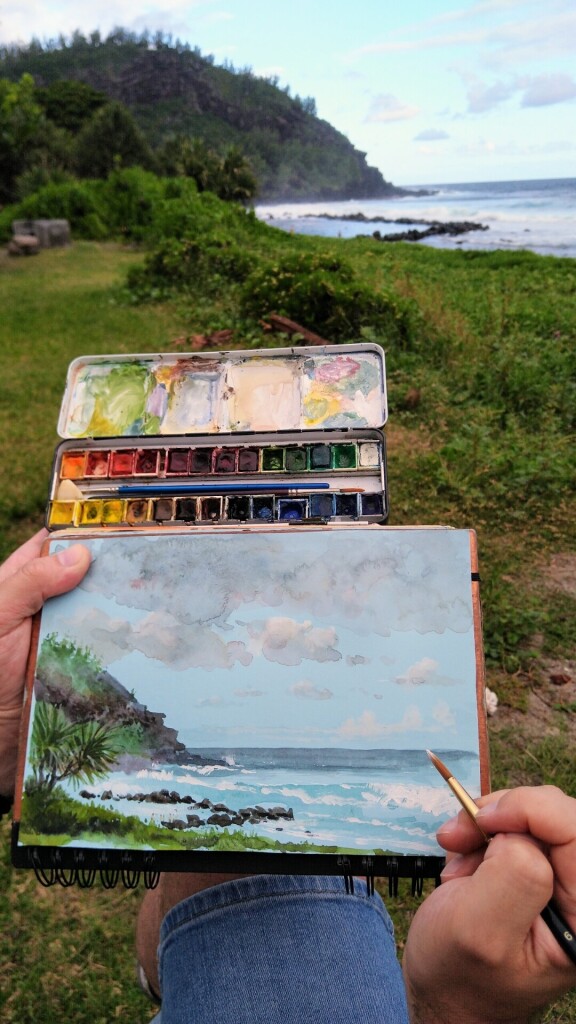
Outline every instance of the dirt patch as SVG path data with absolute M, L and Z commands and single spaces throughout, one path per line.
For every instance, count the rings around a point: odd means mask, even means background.
M 513 729 L 529 743 L 536 743 L 546 737 L 567 734 L 570 742 L 576 746 L 576 658 L 548 658 L 541 656 L 534 660 L 528 673 L 522 678 L 526 706 L 522 709 L 501 704 L 489 723 L 490 732 L 496 734 Z M 548 563 L 541 568 L 541 581 L 551 590 L 556 590 L 576 599 L 576 554 L 563 552 L 552 555 Z M 533 637 L 530 645 L 539 648 L 542 638 Z M 494 689 L 498 694 L 498 686 L 495 680 Z
M 537 742 L 546 736 L 557 735 L 566 730 L 576 745 L 576 661 L 557 661 L 547 660 L 538 663 L 538 668 L 542 681 L 538 684 L 531 683 L 530 679 L 526 678 L 526 711 L 500 704 L 496 713 L 490 720 L 490 731 L 496 734 L 512 727 L 522 734 L 527 740 Z M 562 682 L 552 681 L 562 678 Z
M 386 438 L 389 454 L 394 457 L 402 452 L 403 457 L 409 454 L 416 454 L 429 451 L 433 448 L 433 437 L 427 425 L 420 424 L 415 428 L 407 428 L 397 424 L 386 426 Z
M 544 576 L 549 585 L 556 589 L 560 590 L 572 597 L 576 598 L 576 554 L 572 553 L 561 553 L 553 555 L 549 563 L 544 570 Z

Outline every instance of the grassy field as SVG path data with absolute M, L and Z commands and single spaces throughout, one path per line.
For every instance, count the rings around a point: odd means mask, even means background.
M 374 290 L 390 289 L 411 304 L 415 327 L 404 342 L 365 330 L 366 339 L 381 342 L 387 354 L 390 408 L 387 431 L 392 524 L 440 523 L 477 528 L 479 539 L 488 683 L 500 698 L 500 710 L 490 722 L 493 785 L 554 782 L 576 795 L 576 629 L 576 556 L 574 530 L 574 438 L 576 322 L 576 262 L 519 254 L 444 252 L 404 245 L 379 245 L 371 240 L 278 239 L 270 232 L 270 252 L 302 251 L 344 254 L 362 280 Z M 114 245 L 85 242 L 19 262 L 0 255 L 0 349 L 4 364 L 0 408 L 3 492 L 0 498 L 0 537 L 3 557 L 42 523 L 67 365 L 74 357 L 90 353 L 186 350 L 187 335 L 232 326 L 235 347 L 285 342 L 241 318 L 233 289 L 204 291 L 156 304 L 137 305 L 127 302 L 122 287 L 127 269 L 143 261 L 140 253 Z M 9 868 L 8 824 L 3 822 L 0 873 L 0 1016 L 8 1022 L 72 1020 L 77 1024 L 101 1024 L 119 1019 L 143 1023 L 153 1012 L 133 984 L 133 925 L 140 896 L 126 891 L 43 890 L 29 874 Z M 394 907 L 400 948 L 416 903 L 403 894 Z M 576 1024 L 576 998 L 568 998 L 545 1015 L 546 1022 Z

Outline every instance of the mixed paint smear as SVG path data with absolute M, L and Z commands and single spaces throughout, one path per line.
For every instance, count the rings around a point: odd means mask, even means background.
M 77 437 L 139 436 L 162 434 L 204 433 L 359 427 L 382 427 L 386 417 L 382 354 L 375 351 L 361 351 L 357 353 L 251 356 L 216 358 L 195 356 L 154 359 L 144 357 L 126 360 L 79 360 L 73 364 L 59 429 L 62 436 Z

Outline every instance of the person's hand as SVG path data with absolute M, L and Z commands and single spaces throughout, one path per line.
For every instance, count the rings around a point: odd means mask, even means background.
M 13 792 L 17 754 L 18 736 L 23 697 L 26 666 L 31 640 L 32 617 L 42 606 L 47 598 L 67 592 L 79 583 L 87 571 L 90 561 L 89 550 L 80 544 L 72 545 L 49 557 L 40 557 L 42 545 L 49 532 L 41 530 L 11 555 L 0 567 L 0 795 L 9 796 Z
M 507 790 L 481 799 L 478 821 L 484 831 L 494 836 L 486 847 L 473 822 L 463 812 L 440 828 L 437 840 L 450 854 L 442 876 L 443 884 L 428 897 L 416 913 L 406 944 L 403 964 L 412 1024 L 526 1024 L 535 1012 L 576 985 L 576 968 L 539 915 L 551 898 L 571 929 L 576 934 L 576 801 L 552 786 Z

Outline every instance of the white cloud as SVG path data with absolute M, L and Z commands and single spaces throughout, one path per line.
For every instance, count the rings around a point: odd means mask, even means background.
M 391 94 L 380 94 L 373 99 L 365 119 L 366 122 L 374 122 L 383 123 L 410 119 L 418 114 L 419 108 L 402 102 L 395 96 Z
M 456 721 L 454 714 L 446 702 L 439 702 L 433 710 L 432 715 L 433 719 L 441 729 L 447 729 L 453 727 Z
M 490 110 L 511 98 L 517 90 L 517 83 L 498 81 L 488 85 L 474 77 L 470 82 L 468 88 L 468 112 L 473 113 L 483 113 Z
M 92 540 L 93 569 L 81 584 L 81 590 L 115 602 L 101 620 L 91 608 L 69 625 L 74 642 L 91 646 L 107 664 L 135 649 L 179 669 L 188 667 L 229 668 L 237 662 L 247 666 L 257 655 L 285 665 L 297 665 L 306 659 L 318 662 L 340 662 L 339 633 L 355 633 L 355 650 L 370 649 L 373 636 L 388 637 L 394 631 L 466 633 L 471 627 L 469 596 L 462 591 L 460 559 L 465 555 L 457 534 L 445 533 L 436 553 L 427 543 L 426 533 L 376 549 L 371 536 L 355 536 L 355 544 L 335 559 L 331 534 L 315 536 L 287 545 L 283 536 L 261 535 L 190 536 L 188 544 L 175 537 L 118 537 L 113 544 Z M 114 621 L 115 606 L 124 606 L 126 622 Z M 277 608 L 283 615 L 269 615 L 268 610 Z M 226 633 L 235 637 L 226 643 Z
M 485 113 L 516 96 L 521 96 L 521 107 L 548 106 L 571 101 L 576 98 L 576 82 L 571 75 L 561 73 L 535 76 L 517 75 L 505 81 L 501 80 L 490 83 L 483 82 L 479 77 L 464 73 L 462 76 L 467 83 L 468 109 L 469 113 Z
M 347 55 L 352 62 L 374 55 L 409 53 L 420 53 L 431 50 L 454 50 L 460 55 L 463 49 L 472 49 L 477 59 L 486 66 L 517 69 L 523 61 L 541 61 L 544 57 L 554 58 L 573 54 L 576 31 L 576 11 L 572 0 L 560 0 L 545 7 L 530 0 L 487 0 L 487 2 L 456 10 L 405 28 L 402 36 L 390 37 L 381 42 L 370 42 Z M 454 31 L 436 32 L 434 27 L 446 22 L 462 22 L 462 27 Z M 477 22 L 477 17 L 485 17 L 483 22 Z
M 346 663 L 351 666 L 366 664 L 370 663 L 371 659 L 359 654 L 354 655 L 346 655 Z
M 113 6 L 104 7 L 99 0 L 86 0 L 80 5 L 74 0 L 23 0 L 10 0 L 2 4 L 0 22 L 0 41 L 7 43 L 30 40 L 32 35 L 40 39 L 57 38 L 60 33 L 68 38 L 77 28 L 87 35 L 97 28 L 105 36 L 120 23 L 124 29 L 138 32 L 148 29 L 153 32 L 160 28 L 165 32 L 184 37 L 190 33 L 192 11 L 212 6 L 214 0 L 154 0 L 153 5 L 143 11 L 142 4 L 136 0 L 124 0 L 121 11 Z
M 241 641 L 225 641 L 202 623 L 183 623 L 168 612 L 162 611 L 151 612 L 135 623 L 111 617 L 99 609 L 87 609 L 67 623 L 66 634 L 79 645 L 83 645 L 88 637 L 90 645 L 105 664 L 115 661 L 135 650 L 147 657 L 160 660 L 175 670 L 182 671 L 190 668 L 201 667 L 207 670 L 222 668 L 231 669 L 237 661 L 246 666 L 252 662 L 252 656 Z
M 264 695 L 263 691 L 256 689 L 237 689 L 233 691 L 235 696 L 241 699 L 252 698 L 258 698 Z
M 405 687 L 416 687 L 424 685 L 433 686 L 451 686 L 456 685 L 456 680 L 446 676 L 439 675 L 437 671 L 439 666 L 436 661 L 428 657 L 424 657 L 418 662 L 410 666 L 403 675 L 397 676 L 394 681 L 397 685 Z
M 299 622 L 287 617 L 277 616 L 264 621 L 256 621 L 249 624 L 248 632 L 253 642 L 250 646 L 250 650 L 262 654 L 267 660 L 285 665 L 299 665 L 303 659 L 321 662 L 341 660 L 342 654 L 334 648 L 338 640 L 335 628 L 331 627 L 319 628 L 314 626 L 310 620 Z
M 366 710 L 357 718 L 349 718 L 339 728 L 338 732 L 341 737 L 348 740 L 361 739 L 376 739 L 391 735 L 413 731 L 421 731 L 423 727 L 423 722 L 420 710 L 415 706 L 409 706 L 400 722 L 394 723 L 385 723 L 378 720 L 374 712 Z
M 289 692 L 294 696 L 301 699 L 321 701 L 333 699 L 334 693 L 328 688 L 323 688 L 316 685 L 308 680 L 302 680 L 290 687 Z
M 526 86 L 522 100 L 521 107 L 535 107 L 552 105 L 576 99 L 576 82 L 569 74 L 551 74 L 538 76 L 530 80 Z

